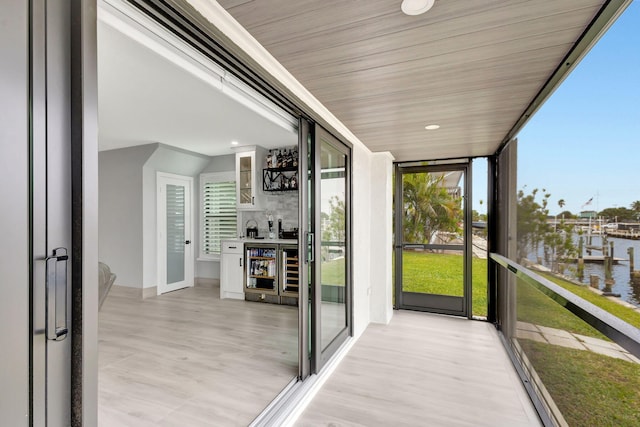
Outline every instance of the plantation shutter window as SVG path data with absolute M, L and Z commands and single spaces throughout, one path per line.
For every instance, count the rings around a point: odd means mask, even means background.
M 201 241 L 201 258 L 208 258 L 217 259 L 221 251 L 221 241 L 227 239 L 233 239 L 237 238 L 237 226 L 236 195 L 235 180 L 229 178 L 228 174 L 202 174 L 201 179 L 202 202 Z

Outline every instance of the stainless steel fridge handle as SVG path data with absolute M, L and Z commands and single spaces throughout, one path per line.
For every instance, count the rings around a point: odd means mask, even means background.
M 65 339 L 68 333 L 67 320 L 67 269 L 68 253 L 66 248 L 57 248 L 53 250 L 52 255 L 46 258 L 46 282 L 45 286 L 46 300 L 46 331 L 47 339 L 52 340 L 61 341 Z M 57 325 L 58 295 L 58 286 L 63 286 L 64 292 L 60 292 L 64 297 L 63 306 L 64 304 L 64 323 L 60 326 Z

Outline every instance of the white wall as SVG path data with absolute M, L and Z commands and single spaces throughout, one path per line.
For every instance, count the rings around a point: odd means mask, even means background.
M 371 204 L 371 152 L 359 146 L 354 146 L 352 153 L 352 220 L 353 304 L 354 337 L 359 337 L 366 328 L 370 320 L 370 300 L 371 272 L 370 268 L 371 258 L 371 220 L 373 211 L 369 208 Z
M 376 213 L 371 218 L 371 230 L 370 267 L 371 281 L 370 318 L 371 322 L 382 323 L 386 324 L 390 321 L 393 313 L 392 262 L 393 236 L 393 157 L 388 151 L 381 153 L 373 153 L 371 157 L 371 212 Z

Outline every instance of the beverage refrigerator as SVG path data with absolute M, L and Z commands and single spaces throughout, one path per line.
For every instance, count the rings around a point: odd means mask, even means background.
M 297 304 L 299 284 L 298 279 L 299 272 L 298 245 L 290 244 L 265 243 L 253 244 L 245 243 L 245 261 L 244 284 L 245 299 L 252 301 L 260 301 L 293 305 Z

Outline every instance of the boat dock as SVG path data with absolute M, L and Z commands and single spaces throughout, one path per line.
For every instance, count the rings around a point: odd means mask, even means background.
M 600 264 L 604 264 L 605 257 L 596 255 L 584 255 L 583 258 L 584 263 Z M 622 262 L 626 262 L 629 260 L 615 257 L 612 259 L 613 264 L 618 264 Z M 568 262 L 574 263 L 578 263 L 578 258 L 568 258 Z
M 607 230 L 605 234 L 609 237 L 613 237 L 629 239 L 634 240 L 640 240 L 640 232 L 636 230 Z

